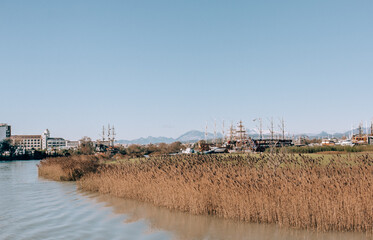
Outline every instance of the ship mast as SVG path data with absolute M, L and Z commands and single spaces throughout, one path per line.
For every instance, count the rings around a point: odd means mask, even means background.
M 259 123 L 259 138 L 262 139 L 263 138 L 262 129 L 262 118 L 257 118 L 252 121 L 257 121 L 258 119 Z
M 112 131 L 112 146 L 114 146 L 115 140 L 115 135 L 116 135 L 114 126 L 113 124 Z
M 230 130 L 229 140 L 231 141 L 234 140 L 234 132 L 233 123 L 231 123 Z
M 237 140 L 241 142 L 243 142 L 245 140 L 246 136 L 245 130 L 243 124 L 242 125 L 242 120 L 240 120 L 236 134 L 238 138 Z
M 205 141 L 207 144 L 207 135 L 208 135 L 207 131 L 208 125 L 207 126 L 207 122 L 206 120 L 205 133 Z
M 216 145 L 217 144 L 216 133 L 216 118 L 214 121 L 214 144 Z
M 225 138 L 225 132 L 224 125 L 224 121 L 223 119 L 222 126 L 222 136 L 223 134 L 222 139 L 222 144 L 224 144 Z
M 103 125 L 102 130 L 102 140 L 104 143 L 105 139 L 105 128 Z
M 279 127 L 282 133 L 282 140 L 285 140 L 285 123 L 283 117 L 281 120 L 281 125 Z
M 361 122 L 359 125 L 358 129 L 359 131 L 359 137 L 362 137 L 363 133 L 363 128 L 362 130 L 363 126 L 362 128 L 363 123 Z
M 262 118 L 258 118 L 259 122 L 259 138 L 262 139 L 263 139 L 263 129 L 262 122 Z
M 365 130 L 366 134 L 366 138 L 368 142 L 368 124 L 366 120 L 366 132 Z
M 271 140 L 275 139 L 274 138 L 274 126 L 273 117 L 271 118 L 270 129 L 269 130 L 271 134 Z
M 108 124 L 107 134 L 107 138 L 109 142 L 110 145 L 111 137 L 111 131 L 110 124 Z

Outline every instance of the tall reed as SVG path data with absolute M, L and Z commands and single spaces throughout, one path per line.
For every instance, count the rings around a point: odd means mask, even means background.
M 58 181 L 75 181 L 79 179 L 84 175 L 88 173 L 92 173 L 96 171 L 99 166 L 99 162 L 100 158 L 93 156 L 73 156 L 69 157 L 48 158 L 40 162 L 38 166 L 38 172 L 39 176 Z
M 260 155 L 197 155 L 161 156 L 135 162 L 125 162 L 118 164 L 102 164 L 94 171 L 87 171 L 78 182 L 79 186 L 83 189 L 152 203 L 156 205 L 196 214 L 210 214 L 225 218 L 262 223 L 276 223 L 281 225 L 307 229 L 373 232 L 373 159 L 368 155 L 352 155 L 344 156 L 336 155 L 327 163 L 320 157 L 316 159 L 308 156 L 284 154 L 264 154 Z

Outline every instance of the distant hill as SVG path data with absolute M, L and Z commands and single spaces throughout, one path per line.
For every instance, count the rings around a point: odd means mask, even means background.
M 323 131 L 321 133 L 317 134 L 305 134 L 307 135 L 311 138 L 325 138 L 330 137 L 341 138 L 345 136 L 345 137 L 349 137 L 351 134 L 351 130 L 341 133 L 330 133 Z M 371 129 L 369 128 L 364 128 L 362 129 L 364 134 L 367 132 L 369 132 L 370 134 Z M 358 134 L 359 131 L 358 128 L 356 128 L 352 130 L 353 132 L 353 134 Z
M 185 142 L 197 142 L 197 141 L 205 139 L 205 133 L 200 131 L 194 130 L 192 130 L 182 135 L 176 139 L 176 141 Z M 207 135 L 207 139 L 214 139 L 214 134 L 212 133 L 208 133 Z M 217 133 L 217 138 L 221 138 L 223 136 L 221 133 Z
M 130 140 L 118 140 L 115 142 L 122 144 L 137 144 L 144 145 L 152 143 L 154 144 L 159 143 L 170 143 L 175 142 L 175 139 L 171 138 L 163 137 L 154 137 L 150 136 L 146 138 L 141 138 Z
M 200 131 L 194 130 L 186 132 L 177 138 L 158 137 L 154 137 L 150 136 L 146 138 L 141 138 L 130 140 L 118 140 L 115 142 L 122 144 L 139 144 L 143 145 L 153 143 L 153 144 L 162 143 L 171 143 L 176 141 L 185 142 L 197 142 L 197 141 L 205 139 L 205 133 Z M 214 138 L 214 134 L 212 133 L 208 133 L 207 137 L 208 139 L 212 139 Z M 217 133 L 217 138 L 221 138 L 222 134 L 221 133 Z
M 200 140 L 205 140 L 205 133 L 201 131 L 195 130 L 186 132 L 177 138 L 159 137 L 154 137 L 150 136 L 146 138 L 141 138 L 130 140 L 118 140 L 115 142 L 122 144 L 139 144 L 144 145 L 152 143 L 154 144 L 161 143 L 171 143 L 176 141 L 185 142 L 196 142 Z M 336 133 L 332 134 L 325 131 L 323 131 L 317 134 L 312 133 L 294 134 L 295 137 L 303 136 L 307 136 L 312 139 L 313 138 L 322 138 L 333 137 L 340 138 L 344 136 L 349 136 L 351 132 L 347 131 L 343 133 Z M 260 136 L 256 130 L 247 130 L 249 136 L 254 138 L 258 138 Z M 263 137 L 266 138 L 270 137 L 269 131 L 263 131 Z M 208 133 L 207 138 L 209 140 L 214 139 L 214 133 Z M 217 137 L 218 139 L 223 137 L 222 133 L 217 133 Z M 355 135 L 358 131 L 358 129 L 354 129 Z M 367 129 L 363 129 L 365 133 Z M 370 131 L 370 128 L 367 130 Z M 278 135 L 278 133 L 275 134 Z

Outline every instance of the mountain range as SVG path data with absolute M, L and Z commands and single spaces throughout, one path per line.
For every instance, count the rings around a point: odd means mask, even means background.
M 200 131 L 194 130 L 186 132 L 177 138 L 159 137 L 154 137 L 150 136 L 146 138 L 141 138 L 130 140 L 118 140 L 115 142 L 122 144 L 141 144 L 141 145 L 153 143 L 153 144 L 160 143 L 170 143 L 178 141 L 183 142 L 196 142 L 200 140 L 205 139 L 205 133 Z M 212 133 L 208 133 L 207 135 L 207 139 L 212 139 L 214 138 L 214 134 Z M 221 133 L 217 133 L 217 138 L 222 138 L 223 135 Z
M 155 137 L 149 136 L 145 138 L 141 138 L 130 140 L 117 140 L 116 143 L 125 144 L 137 144 L 144 145 L 152 143 L 154 144 L 161 143 L 170 143 L 178 141 L 183 142 L 196 142 L 205 139 L 205 133 L 201 131 L 195 130 L 186 132 L 177 138 L 159 137 Z M 315 134 L 311 133 L 295 134 L 294 137 L 307 136 L 312 139 L 317 138 L 324 138 L 331 137 L 340 138 L 344 136 L 350 136 L 351 131 L 347 131 L 342 133 L 334 133 L 332 134 L 325 131 Z M 255 130 L 247 130 L 248 135 L 253 138 L 259 138 L 259 133 Z M 206 138 L 210 140 L 215 138 L 213 133 L 208 133 Z M 263 137 L 270 137 L 269 131 L 263 131 Z M 217 138 L 221 138 L 224 136 L 220 133 L 217 133 Z M 355 135 L 358 131 L 357 129 L 353 129 Z M 365 132 L 370 130 L 370 128 L 362 130 Z M 277 136 L 280 134 L 276 133 L 275 135 Z

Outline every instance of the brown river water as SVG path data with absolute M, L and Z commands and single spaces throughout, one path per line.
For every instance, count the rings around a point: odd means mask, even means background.
M 152 240 L 161 239 L 260 239 L 270 239 L 293 240 L 297 239 L 308 240 L 344 240 L 373 239 L 372 235 L 362 233 L 320 232 L 282 228 L 276 225 L 257 224 L 245 223 L 208 216 L 198 216 L 157 207 L 150 204 L 86 192 L 79 190 L 74 183 L 48 181 L 37 176 L 37 161 L 16 161 L 12 162 L 0 162 L 0 239 L 130 239 L 148 239 Z

